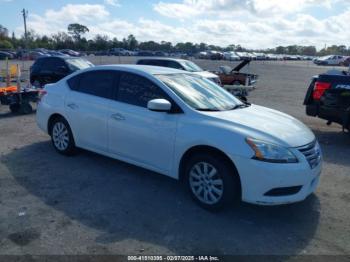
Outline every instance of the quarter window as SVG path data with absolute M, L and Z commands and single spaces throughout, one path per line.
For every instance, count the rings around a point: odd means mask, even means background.
M 143 77 L 134 74 L 128 73 L 122 73 L 120 77 L 119 87 L 118 92 L 118 101 L 134 105 L 143 107 L 147 107 L 148 102 L 153 99 L 163 98 L 168 99 L 165 93 L 157 86 L 147 79 Z

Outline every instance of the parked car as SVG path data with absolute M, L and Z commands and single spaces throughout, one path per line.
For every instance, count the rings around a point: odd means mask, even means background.
M 209 57 L 208 53 L 204 51 L 198 53 L 194 56 L 198 59 L 208 59 Z
M 304 200 L 308 196 L 316 189 L 321 171 L 322 159 L 320 148 L 313 133 L 303 124 L 289 115 L 260 106 L 243 103 L 214 83 L 195 74 L 169 68 L 133 65 L 110 65 L 91 68 L 75 73 L 54 84 L 46 85 L 36 113 L 38 126 L 51 136 L 53 146 L 59 153 L 71 155 L 76 147 L 82 148 L 152 170 L 164 175 L 184 181 L 193 197 L 202 207 L 212 210 L 216 210 L 226 206 L 237 198 L 247 202 L 263 205 L 285 204 Z
M 339 66 L 343 66 L 346 59 L 346 57 L 338 55 L 329 55 L 331 56 L 326 56 L 314 59 L 314 63 L 317 65 L 322 65 Z
M 78 70 L 84 69 L 93 66 L 93 64 L 85 59 L 72 57 L 60 56 L 55 56 L 51 57 L 44 57 L 37 59 L 30 69 L 30 82 L 34 87 L 38 88 L 42 88 L 46 84 L 50 83 L 54 83 L 58 81 L 68 75 Z
M 154 56 L 154 52 L 148 51 L 138 51 L 137 54 L 137 56 Z
M 216 51 L 207 51 L 207 52 L 209 59 L 214 60 L 222 60 L 223 58 L 224 57 L 222 52 Z
M 347 57 L 346 57 L 344 62 L 344 66 L 349 67 L 350 65 L 350 56 L 349 56 Z
M 230 61 L 240 61 L 240 58 L 235 52 L 231 51 L 229 52 L 227 52 L 223 53 L 224 59 Z
M 205 71 L 197 65 L 191 61 L 182 59 L 170 58 L 148 58 L 146 59 L 140 59 L 135 63 L 138 65 L 147 65 L 154 66 L 167 67 L 186 71 L 194 73 L 210 80 L 220 85 L 220 80 L 218 76 L 208 71 Z
M 258 75 L 245 73 L 240 72 L 242 68 L 249 64 L 251 60 L 243 60 L 242 62 L 238 64 L 235 68 L 232 69 L 231 67 L 227 66 L 221 66 L 219 67 L 219 71 L 214 72 L 215 74 L 219 76 L 221 84 L 224 85 L 236 85 L 253 86 L 255 85 L 258 79 Z
M 304 104 L 306 107 L 306 111 L 307 115 L 321 118 L 327 120 L 329 125 L 333 122 L 340 124 L 345 129 L 350 130 L 350 73 L 345 71 L 331 70 L 329 72 L 315 76 L 312 79 L 308 89 L 304 100 Z
M 4 51 L 0 51 L 0 60 L 5 60 L 6 58 L 9 59 L 13 59 L 14 57 L 12 54 Z
M 82 55 L 78 52 L 70 49 L 61 49 L 63 50 L 59 50 L 59 52 L 70 56 L 76 57 L 80 57 Z
M 109 55 L 120 56 L 129 56 L 131 55 L 130 51 L 127 50 L 122 48 L 113 48 L 109 50 Z

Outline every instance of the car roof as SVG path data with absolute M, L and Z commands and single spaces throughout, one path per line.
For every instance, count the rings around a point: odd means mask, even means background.
M 64 59 L 78 59 L 82 57 L 76 57 L 61 55 L 49 55 L 51 56 L 46 56 L 40 57 L 36 60 L 41 59 L 55 58 Z
M 130 65 L 101 65 L 89 68 L 87 71 L 94 70 L 118 70 L 131 72 L 138 73 L 145 73 L 153 75 L 166 74 L 191 74 L 185 71 L 166 67 L 153 66 L 143 65 L 136 65 L 132 64 Z
M 147 57 L 143 58 L 137 60 L 139 61 L 144 60 L 159 60 L 179 62 L 184 62 L 189 60 L 175 58 L 171 58 L 155 57 L 156 58 L 152 57 Z

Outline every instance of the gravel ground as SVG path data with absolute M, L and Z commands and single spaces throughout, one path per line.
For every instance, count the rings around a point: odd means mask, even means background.
M 249 100 L 254 103 L 280 110 L 300 119 L 314 131 L 320 141 L 324 154 L 324 166 L 322 179 L 318 191 L 303 202 L 291 205 L 275 207 L 260 207 L 243 203 L 218 214 L 210 213 L 196 206 L 177 181 L 125 163 L 84 151 L 73 157 L 64 157 L 55 152 L 49 141 L 49 137 L 37 128 L 34 114 L 23 116 L 9 114 L 6 106 L 0 106 L 0 254 L 129 254 L 241 254 L 271 254 L 288 255 L 307 254 L 330 255 L 350 255 L 349 193 L 350 183 L 350 135 L 342 133 L 340 126 L 326 126 L 325 121 L 305 116 L 302 102 L 307 86 L 312 75 L 325 71 L 325 67 L 317 67 L 308 62 L 253 62 L 248 70 L 261 76 L 256 90 L 251 93 Z M 89 57 L 95 64 L 133 63 L 136 58 Z M 205 69 L 216 69 L 219 65 L 235 63 L 202 60 L 197 63 Z M 27 61 L 24 65 L 24 71 L 30 67 Z

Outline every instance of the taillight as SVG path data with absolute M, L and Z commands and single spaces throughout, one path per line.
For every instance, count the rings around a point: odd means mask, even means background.
M 38 101 L 39 103 L 42 99 L 47 93 L 47 91 L 43 89 L 41 90 L 39 90 L 38 93 Z
M 313 99 L 316 100 L 320 100 L 320 99 L 323 95 L 325 91 L 329 89 L 331 87 L 331 83 L 325 82 L 319 82 L 317 81 L 314 86 L 313 95 Z

